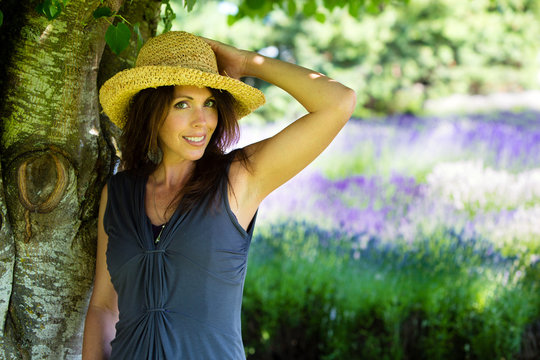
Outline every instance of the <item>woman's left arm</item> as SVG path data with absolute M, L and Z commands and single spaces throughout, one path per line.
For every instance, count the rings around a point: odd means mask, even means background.
M 263 56 L 253 52 L 242 51 L 221 43 L 208 40 L 216 54 L 220 70 L 230 76 L 237 78 L 244 76 L 256 77 L 279 87 L 286 91 L 304 106 L 308 113 L 272 137 L 246 147 L 252 168 L 243 184 L 249 189 L 251 201 L 259 202 L 275 189 L 293 177 L 317 157 L 330 143 L 350 118 L 356 102 L 356 96 L 353 90 L 317 72 L 289 63 Z

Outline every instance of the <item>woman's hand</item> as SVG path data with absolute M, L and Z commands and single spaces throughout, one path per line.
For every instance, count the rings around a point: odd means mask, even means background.
M 209 44 L 216 55 L 218 67 L 221 74 L 230 77 L 238 79 L 246 75 L 246 65 L 248 62 L 250 57 L 254 55 L 254 53 L 247 51 L 238 49 L 232 46 L 213 40 L 207 38 L 201 37 L 204 40 Z

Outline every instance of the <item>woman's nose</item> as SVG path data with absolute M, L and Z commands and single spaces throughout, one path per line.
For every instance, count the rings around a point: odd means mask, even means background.
M 206 123 L 206 115 L 203 108 L 200 108 L 196 110 L 193 118 L 192 123 L 194 127 L 199 127 Z

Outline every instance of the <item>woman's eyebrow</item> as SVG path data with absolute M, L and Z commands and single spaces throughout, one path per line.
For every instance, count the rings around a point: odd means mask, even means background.
M 186 98 L 190 100 L 194 100 L 193 97 L 186 95 L 177 95 L 179 96 L 175 96 L 174 99 L 174 100 L 182 98 Z
M 176 100 L 181 98 L 185 98 L 190 100 L 194 100 L 194 98 L 190 96 L 186 95 L 177 95 L 179 96 L 175 96 L 173 100 Z M 212 99 L 215 100 L 215 96 L 211 95 L 207 97 L 206 100 Z

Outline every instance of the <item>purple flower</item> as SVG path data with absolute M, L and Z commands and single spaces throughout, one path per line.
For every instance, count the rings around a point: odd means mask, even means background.
M 427 179 L 439 162 L 456 164 L 476 161 L 491 169 L 520 174 L 540 166 L 540 113 L 532 112 L 519 113 L 503 112 L 470 116 L 429 117 L 419 118 L 405 115 L 376 120 L 350 121 L 322 156 L 300 174 L 268 196 L 260 207 L 259 218 L 260 224 L 272 224 L 286 219 L 311 223 L 322 229 L 333 229 L 352 236 L 374 238 L 387 245 L 400 241 L 410 244 L 442 228 L 452 229 L 464 239 L 489 238 L 497 247 L 502 245 L 494 240 L 511 237 L 513 229 L 523 228 L 520 224 L 528 224 L 528 217 L 538 213 L 531 210 L 510 211 L 503 208 L 487 209 L 478 204 L 467 210 L 458 208 L 451 202 L 430 190 Z M 258 134 L 264 133 L 260 128 Z

